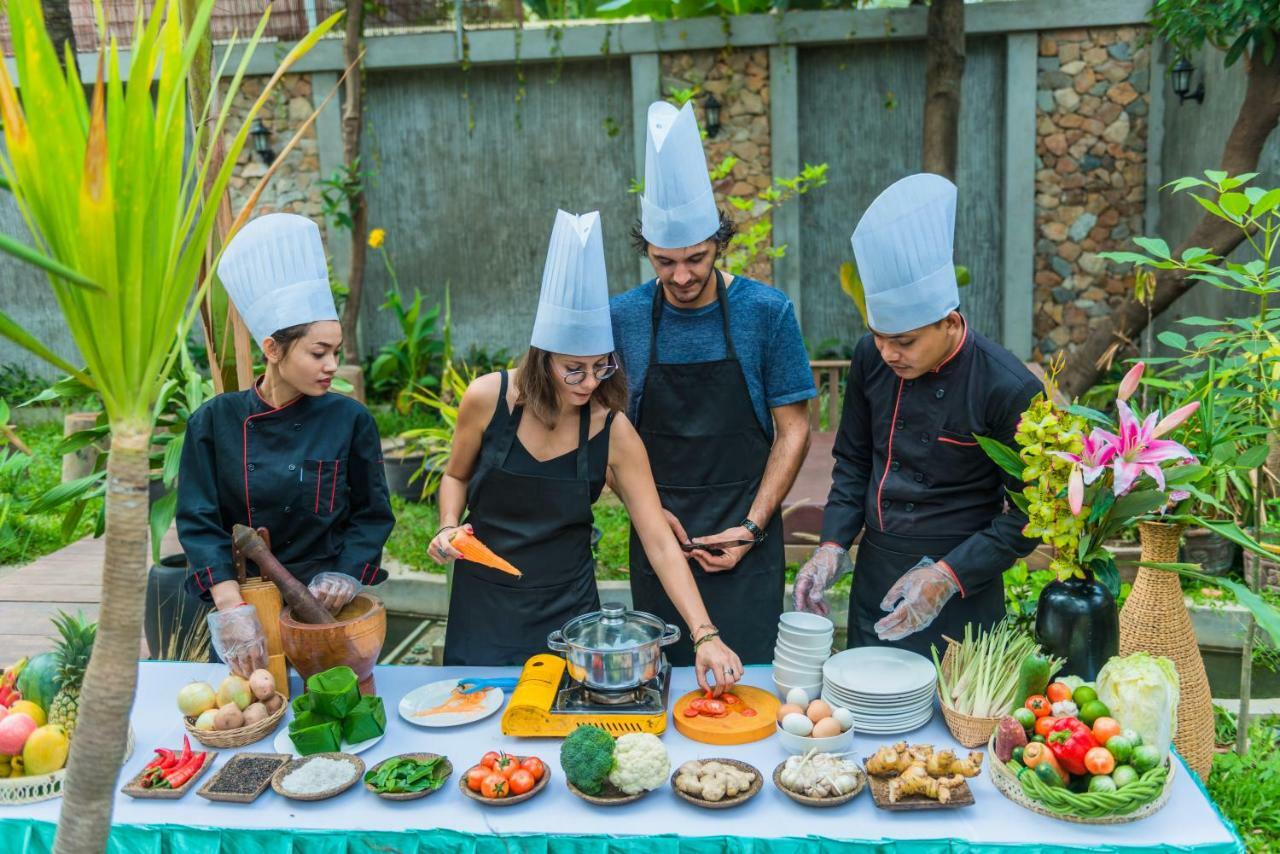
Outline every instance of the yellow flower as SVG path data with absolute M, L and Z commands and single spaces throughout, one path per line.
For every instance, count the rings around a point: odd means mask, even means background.
M 375 228 L 371 230 L 368 239 L 368 244 L 371 248 L 378 249 L 383 245 L 386 233 L 384 229 L 380 228 Z

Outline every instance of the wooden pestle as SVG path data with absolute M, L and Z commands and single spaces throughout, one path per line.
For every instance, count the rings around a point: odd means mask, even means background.
M 273 555 L 260 535 L 248 526 L 237 524 L 233 527 L 232 536 L 233 544 L 238 551 L 258 566 L 262 576 L 276 585 L 298 621 L 310 624 L 332 624 L 337 622 L 325 607 L 319 603 L 306 586 L 296 579 Z

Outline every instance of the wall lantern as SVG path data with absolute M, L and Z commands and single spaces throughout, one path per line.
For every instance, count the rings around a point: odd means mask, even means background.
M 1180 99 L 1179 104 L 1191 99 L 1199 103 L 1203 103 L 1205 94 L 1203 74 L 1196 89 L 1192 91 L 1191 86 L 1195 71 L 1194 65 L 1185 57 L 1180 57 L 1172 67 L 1170 73 L 1173 91 Z
M 256 118 L 253 123 L 250 132 L 253 142 L 254 152 L 259 155 L 264 165 L 269 166 L 273 163 L 276 155 L 270 145 L 271 130 L 265 126 L 260 118 Z
M 705 127 L 706 133 L 709 138 L 713 138 L 717 136 L 721 128 L 720 117 L 721 104 L 710 91 L 704 95 Z

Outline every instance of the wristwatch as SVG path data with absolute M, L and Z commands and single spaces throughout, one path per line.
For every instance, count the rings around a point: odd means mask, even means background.
M 740 523 L 740 527 L 746 528 L 752 535 L 757 546 L 766 539 L 766 533 L 749 518 L 744 518 Z

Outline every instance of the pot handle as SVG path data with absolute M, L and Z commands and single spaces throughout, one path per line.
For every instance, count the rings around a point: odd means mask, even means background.
M 547 645 L 549 649 L 559 652 L 567 652 L 570 646 L 565 642 L 562 631 L 558 629 L 551 632 L 547 637 Z
M 671 624 L 666 624 L 665 631 L 658 641 L 659 647 L 664 647 L 672 644 L 678 641 L 681 636 L 681 631 L 679 627 Z

